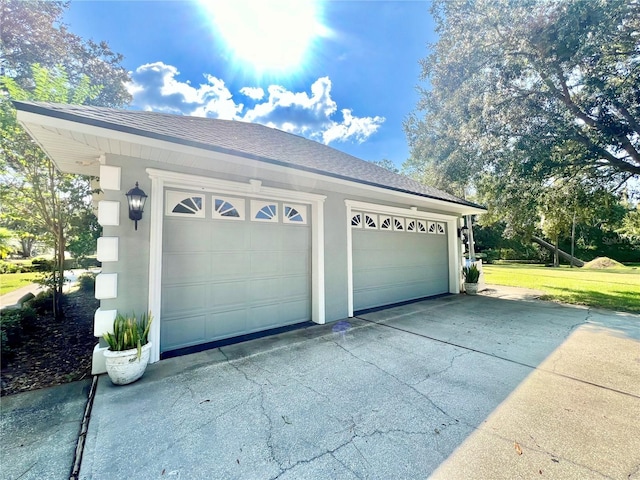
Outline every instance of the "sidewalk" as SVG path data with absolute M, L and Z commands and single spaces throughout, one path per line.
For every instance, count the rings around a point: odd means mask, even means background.
M 0 309 L 6 307 L 15 305 L 21 298 L 29 293 L 36 295 L 43 290 L 43 286 L 33 283 L 35 284 L 30 284 L 8 293 L 4 295 L 0 296 Z
M 32 283 L 4 295 L 0 296 L 0 309 L 11 306 L 16 305 L 21 298 L 29 293 L 36 295 L 45 289 L 38 283 Z M 67 292 L 77 283 L 77 278 L 84 273 L 88 272 L 91 270 L 77 269 L 65 271 L 65 278 L 67 281 L 64 286 L 64 291 Z

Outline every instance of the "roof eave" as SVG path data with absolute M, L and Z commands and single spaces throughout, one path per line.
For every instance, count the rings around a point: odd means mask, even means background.
M 486 213 L 486 208 L 480 205 L 462 200 L 458 202 L 452 200 L 439 198 L 435 196 L 391 186 L 354 178 L 348 176 L 294 164 L 280 160 L 222 147 L 218 147 L 169 135 L 165 135 L 141 129 L 129 127 L 66 112 L 63 112 L 31 103 L 13 100 L 13 104 L 18 111 L 18 119 L 20 120 L 20 112 L 25 112 L 40 116 L 62 120 L 94 127 L 117 131 L 123 133 L 166 142 L 177 144 L 202 150 L 235 156 L 301 171 L 339 180 L 345 181 L 420 198 L 424 198 L 443 205 L 457 205 L 456 213 L 463 215 Z M 42 145 L 43 150 L 47 151 L 46 146 Z M 31 135 L 38 140 L 29 129 Z M 52 158 L 55 164 L 57 159 Z

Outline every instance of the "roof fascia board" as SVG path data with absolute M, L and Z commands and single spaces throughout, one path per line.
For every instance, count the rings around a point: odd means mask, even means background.
M 251 180 L 247 183 L 243 183 L 170 171 L 148 168 L 147 167 L 146 171 L 150 178 L 158 178 L 162 180 L 164 187 L 186 189 L 195 189 L 210 192 L 238 195 L 241 194 L 250 197 L 268 197 L 276 200 L 289 201 L 295 201 L 310 204 L 316 202 L 324 202 L 327 196 L 303 192 L 295 191 L 263 186 L 259 180 Z
M 345 205 L 353 211 L 367 212 L 388 215 L 397 215 L 407 217 L 422 219 L 431 219 L 447 221 L 459 218 L 459 215 L 447 215 L 427 212 L 413 208 L 402 208 L 357 201 L 349 200 L 345 200 Z
M 18 110 L 18 119 L 24 123 L 34 123 L 90 135 L 100 136 L 105 138 L 169 150 L 177 152 L 201 157 L 216 153 L 232 157 L 235 162 L 242 160 L 247 166 L 256 167 L 263 167 L 289 174 L 293 171 L 300 176 L 342 185 L 361 188 L 374 192 L 394 195 L 413 202 L 427 203 L 435 208 L 444 208 L 461 215 L 478 214 L 486 213 L 486 209 L 460 203 L 438 199 L 425 195 L 418 194 L 391 187 L 384 187 L 370 182 L 354 180 L 342 176 L 310 169 L 304 167 L 288 164 L 275 160 L 220 148 L 192 145 L 119 130 L 77 121 L 68 120 L 44 114 Z

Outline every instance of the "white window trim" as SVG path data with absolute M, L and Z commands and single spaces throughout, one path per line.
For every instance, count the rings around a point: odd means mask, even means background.
M 348 219 L 348 225 L 352 228 L 363 228 L 363 221 L 364 221 L 362 212 L 352 212 L 352 213 Z M 360 224 L 358 225 L 353 225 L 353 219 L 356 215 L 360 215 Z
M 191 192 L 186 192 L 174 190 L 167 190 L 165 194 L 165 215 L 170 216 L 192 218 L 206 218 L 206 199 L 205 195 Z M 172 211 L 175 206 L 187 198 L 200 198 L 202 203 L 202 207 L 200 210 L 190 214 Z
M 284 202 L 282 206 L 282 217 L 283 223 L 287 224 L 296 225 L 307 225 L 308 221 L 307 220 L 307 206 L 305 205 L 288 203 Z M 294 209 L 301 215 L 303 221 L 293 221 L 286 216 L 285 212 L 287 207 Z
M 406 225 L 405 218 L 401 217 L 395 217 L 392 219 L 393 225 L 393 230 L 396 231 L 400 231 L 405 232 L 406 230 Z M 401 229 L 396 226 L 396 222 L 397 222 L 401 225 Z
M 383 231 L 393 231 L 393 217 L 386 215 L 380 215 L 379 218 L 379 229 Z M 382 225 L 386 219 L 388 219 L 390 223 L 389 227 L 387 227 L 383 228 Z
M 417 220 L 412 218 L 407 218 L 405 224 L 405 231 L 406 231 L 410 233 L 416 233 L 418 230 Z M 414 224 L 413 230 L 411 230 L 409 229 L 409 225 L 412 221 Z
M 212 202 L 211 206 L 212 210 L 212 219 L 228 220 L 232 220 L 236 221 L 241 220 L 245 220 L 246 216 L 246 210 L 245 201 L 243 198 L 231 197 L 224 195 L 217 195 L 213 194 L 211 198 L 212 198 Z M 224 216 L 217 212 L 215 206 L 216 200 L 222 200 L 230 204 L 238 211 L 239 217 Z
M 379 226 L 378 219 L 378 215 L 376 214 L 366 212 L 364 213 L 363 214 L 362 221 L 364 229 L 377 230 Z M 369 226 L 367 222 L 366 223 L 366 218 L 367 216 L 371 217 L 373 220 L 375 224 L 375 226 Z
M 350 219 L 351 219 L 353 210 L 373 212 L 389 216 L 403 216 L 415 219 L 437 219 L 446 224 L 449 235 L 447 235 L 447 243 L 449 255 L 448 267 L 449 273 L 449 293 L 460 294 L 461 271 L 460 254 L 460 243 L 456 234 L 460 216 L 450 216 L 428 212 L 424 212 L 411 208 L 406 209 L 362 202 L 345 199 L 347 223 L 346 227 L 347 239 L 347 272 L 348 306 L 348 316 L 353 318 L 354 310 L 353 279 L 353 237 Z M 381 224 L 383 219 L 379 219 Z
M 251 200 L 251 210 L 250 208 L 251 221 L 262 222 L 279 223 L 279 205 L 277 201 L 267 200 L 260 199 L 262 200 Z M 270 218 L 257 218 L 256 216 L 265 206 L 274 206 L 274 216 Z
M 157 362 L 160 358 L 160 339 L 162 294 L 161 290 L 162 278 L 163 209 L 164 188 L 193 189 L 214 193 L 257 198 L 268 198 L 288 202 L 294 202 L 310 205 L 311 210 L 312 242 L 312 301 L 312 321 L 319 324 L 325 324 L 324 219 L 324 202 L 327 196 L 262 186 L 258 180 L 243 183 L 148 168 L 146 171 L 152 181 L 152 186 L 149 200 L 150 218 L 149 292 L 148 303 L 149 310 L 154 317 L 149 336 L 152 343 L 150 363 Z

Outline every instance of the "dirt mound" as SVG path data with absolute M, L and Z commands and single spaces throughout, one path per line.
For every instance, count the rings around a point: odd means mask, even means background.
M 589 269 L 597 269 L 618 268 L 623 268 L 624 265 L 614 260 L 607 257 L 598 257 L 593 260 L 585 264 L 582 268 Z

